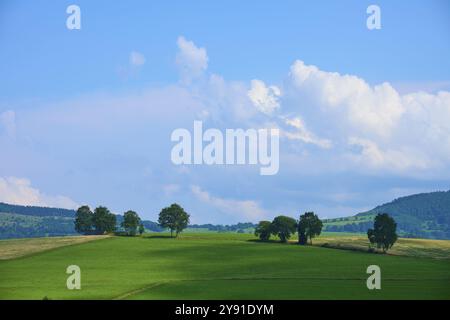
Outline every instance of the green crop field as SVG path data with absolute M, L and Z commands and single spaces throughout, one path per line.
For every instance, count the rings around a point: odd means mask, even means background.
M 144 237 L 110 237 L 88 242 L 71 244 L 0 261 L 0 299 L 41 299 L 45 297 L 52 299 L 392 299 L 450 299 L 450 259 L 372 254 L 366 252 L 328 248 L 317 246 L 299 246 L 294 244 L 264 243 L 256 242 L 253 235 L 232 233 L 204 233 L 184 234 L 179 239 L 172 239 L 162 234 L 149 234 Z M 366 267 L 375 264 L 381 267 L 382 290 L 368 290 L 366 286 Z M 66 285 L 66 268 L 70 265 L 78 265 L 81 269 L 81 290 L 67 290 Z M 7 251 L 9 246 L 17 246 L 17 240 L 8 240 L 1 243 L 0 254 Z M 328 233 L 326 241 L 333 236 Z M 30 241 L 24 241 L 29 247 Z

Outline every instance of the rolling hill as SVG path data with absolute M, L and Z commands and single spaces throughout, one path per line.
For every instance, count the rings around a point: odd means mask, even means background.
M 399 198 L 385 204 L 376 207 L 366 212 L 358 213 L 356 216 L 324 220 L 324 231 L 341 232 L 365 232 L 373 226 L 373 220 L 377 213 L 387 213 L 394 217 L 398 225 L 399 234 L 404 237 L 428 238 L 433 239 L 450 239 L 450 190 L 436 192 L 416 194 Z
M 73 222 L 75 215 L 75 211 L 66 209 L 30 206 L 12 205 L 4 203 L 0 203 L 0 239 L 15 238 L 40 237 L 47 236 L 72 235 L 76 234 Z
M 277 299 L 449 299 L 450 260 L 447 253 L 445 259 L 435 259 L 428 257 L 400 256 L 334 249 L 317 246 L 302 246 L 273 242 L 261 243 L 251 234 L 202 232 L 204 233 L 187 233 L 176 239 L 165 233 L 152 233 L 134 237 L 107 237 L 86 242 L 61 244 L 57 247 L 37 252 L 30 251 L 19 257 L 13 253 L 6 259 L 0 259 L 0 299 L 115 299 Z M 30 247 L 37 241 L 44 242 L 49 239 L 29 239 L 25 240 L 0 240 L 0 252 L 7 252 Z M 366 284 L 368 265 L 378 265 L 382 271 L 382 290 L 368 290 Z M 75 264 L 81 268 L 81 290 L 67 290 L 66 283 L 67 278 L 66 267 Z M 52 244 L 64 239 L 51 239 Z M 420 240 L 426 244 L 434 240 Z M 415 242 L 412 238 L 406 242 Z
M 371 210 L 348 217 L 329 219 L 324 219 L 324 231 L 337 232 L 366 233 L 368 228 L 373 227 L 373 220 L 377 213 L 388 213 L 397 221 L 399 235 L 403 237 L 409 237 L 435 239 L 450 239 L 450 191 L 439 191 L 441 192 L 422 193 L 399 198 L 385 204 L 376 207 Z M 52 236 L 76 235 L 73 224 L 75 210 L 29 206 L 12 205 L 0 202 L 0 239 Z M 239 223 L 234 225 L 218 225 L 206 224 L 189 226 L 189 231 L 206 231 L 252 233 L 255 225 L 251 223 Z M 160 232 L 164 230 L 155 222 L 144 219 L 143 224 L 148 231 Z M 120 227 L 122 215 L 117 215 L 117 223 Z
M 23 238 L 76 235 L 74 227 L 75 210 L 56 208 L 29 206 L 13 205 L 0 202 L 0 239 Z M 238 223 L 233 225 L 218 225 L 208 224 L 198 225 L 194 224 L 189 226 L 189 230 L 194 231 L 210 231 L 225 232 L 252 233 L 255 225 L 251 223 Z M 148 220 L 143 220 L 142 223 L 147 231 L 160 232 L 164 230 L 155 222 Z M 123 219 L 123 215 L 116 215 L 117 227 L 120 231 L 120 225 Z
M 74 228 L 74 220 L 76 211 L 67 209 L 43 207 L 14 205 L 4 203 L 0 203 L 0 239 L 57 236 L 76 235 L 77 233 Z M 155 222 L 143 220 L 144 227 L 148 230 L 158 232 L 163 230 Z M 116 215 L 117 223 L 119 227 L 123 218 L 121 215 Z

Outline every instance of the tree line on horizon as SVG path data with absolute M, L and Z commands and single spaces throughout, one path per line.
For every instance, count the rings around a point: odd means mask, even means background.
M 321 234 L 323 223 L 314 212 L 306 212 L 305 214 L 301 215 L 298 221 L 291 217 L 281 215 L 274 218 L 272 222 L 268 221 L 260 221 L 255 230 L 255 235 L 263 241 L 268 241 L 272 235 L 278 236 L 281 242 L 287 242 L 293 234 L 298 233 L 298 243 L 304 245 L 306 244 L 309 238 L 311 245 L 313 238 Z
M 82 233 L 87 235 L 111 233 L 116 231 L 117 220 L 116 215 L 110 212 L 108 208 L 101 206 L 98 207 L 92 212 L 88 205 L 84 205 L 77 209 L 74 223 L 75 225 L 75 229 L 78 233 Z M 123 219 L 121 226 L 127 235 L 134 236 L 138 231 L 141 235 L 144 231 L 144 227 L 138 214 L 135 211 L 129 210 L 123 214 Z
M 123 215 L 123 220 L 120 225 L 124 231 L 122 232 L 117 232 L 117 218 L 115 214 L 110 212 L 108 208 L 100 206 L 91 211 L 90 206 L 84 205 L 77 209 L 74 222 L 75 231 L 87 235 L 111 233 L 116 232 L 117 235 L 123 235 L 134 236 L 138 233 L 140 234 L 144 233 L 145 229 L 141 219 L 135 211 L 131 210 L 126 211 Z M 159 215 L 158 225 L 165 229 L 169 229 L 173 238 L 174 231 L 176 237 L 188 226 L 190 215 L 186 213 L 182 207 L 175 203 L 168 207 L 162 209 Z
M 312 245 L 312 239 L 321 234 L 323 226 L 322 222 L 314 212 L 306 212 L 300 216 L 298 221 L 291 217 L 281 215 L 274 218 L 273 221 L 260 221 L 256 227 L 254 234 L 262 241 L 269 241 L 272 235 L 277 235 L 281 242 L 286 243 L 294 233 L 298 233 L 298 243 L 302 245 L 306 245 L 309 238 L 309 244 Z M 76 231 L 85 234 L 100 234 L 116 232 L 116 215 L 112 213 L 105 207 L 99 206 L 92 212 L 88 206 L 84 205 L 77 209 L 74 223 Z M 369 250 L 373 251 L 373 244 L 378 248 L 382 248 L 384 252 L 391 248 L 398 238 L 396 231 L 397 225 L 394 219 L 385 213 L 380 213 L 375 217 L 374 224 L 374 228 L 367 229 L 367 234 L 369 241 Z M 158 225 L 165 229 L 169 229 L 172 238 L 174 233 L 176 238 L 189 224 L 190 216 L 180 205 L 175 203 L 162 209 L 159 214 Z M 134 236 L 139 232 L 141 236 L 145 229 L 139 216 L 135 211 L 129 210 L 123 214 L 123 220 L 120 225 L 123 228 L 125 235 Z
M 291 217 L 281 215 L 274 218 L 273 221 L 260 221 L 255 230 L 255 235 L 262 241 L 269 241 L 272 235 L 276 235 L 284 243 L 288 242 L 291 236 L 297 232 L 298 236 L 298 244 L 305 245 L 309 242 L 312 246 L 312 239 L 321 234 L 323 226 L 322 222 L 314 212 L 305 212 L 299 219 L 298 221 Z M 381 249 L 385 252 L 392 247 L 399 237 L 396 232 L 397 226 L 395 220 L 386 213 L 378 213 L 374 220 L 373 227 L 367 230 L 367 235 L 369 242 L 369 251 L 373 252 L 374 246 Z

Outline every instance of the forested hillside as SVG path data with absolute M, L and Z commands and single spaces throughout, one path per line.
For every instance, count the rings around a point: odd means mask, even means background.
M 403 197 L 396 199 L 391 202 L 378 206 L 373 209 L 366 212 L 360 213 L 355 216 L 351 217 L 324 220 L 325 230 L 330 231 L 355 232 L 365 232 L 373 225 L 373 219 L 377 213 L 387 213 L 394 217 L 397 222 L 400 235 L 407 237 L 434 238 L 439 239 L 450 239 L 450 191 L 441 191 L 437 192 L 425 193 Z

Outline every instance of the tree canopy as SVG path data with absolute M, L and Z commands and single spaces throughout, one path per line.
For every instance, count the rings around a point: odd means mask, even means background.
M 301 244 L 306 244 L 308 237 L 310 240 L 311 245 L 312 243 L 312 239 L 316 236 L 320 235 L 323 226 L 322 222 L 314 212 L 307 212 L 302 215 L 301 214 L 298 226 L 299 242 Z
M 260 238 L 260 240 L 265 241 L 269 240 L 272 232 L 272 223 L 269 221 L 260 221 L 258 225 L 256 226 L 254 234 Z
M 79 208 L 76 212 L 74 224 L 75 229 L 78 233 L 91 234 L 103 234 L 106 232 L 113 232 L 116 227 L 116 216 L 112 213 L 105 207 L 99 206 L 92 212 L 88 206 L 84 205 Z
M 97 234 L 102 234 L 106 232 L 112 232 L 115 230 L 116 226 L 116 216 L 108 210 L 108 208 L 102 206 L 98 206 L 94 211 L 93 218 L 93 226 Z
M 124 213 L 122 224 L 121 224 L 127 234 L 128 235 L 132 236 L 136 235 L 137 231 L 137 229 L 142 221 L 136 212 L 131 210 L 129 210 Z
M 159 215 L 158 223 L 163 227 L 169 229 L 171 233 L 171 237 L 173 237 L 173 232 L 175 231 L 177 237 L 180 232 L 188 226 L 189 222 L 190 215 L 180 206 L 175 203 L 170 206 L 162 209 Z
M 397 240 L 398 236 L 396 232 L 397 225 L 394 219 L 386 213 L 380 213 L 375 217 L 374 224 L 374 228 L 367 231 L 368 238 L 371 244 L 376 244 L 378 248 L 382 248 L 384 253 L 391 248 Z
M 77 209 L 74 223 L 75 225 L 75 230 L 79 233 L 87 234 L 92 232 L 93 228 L 93 213 L 89 207 L 89 206 L 85 205 L 83 206 L 82 206 Z
M 287 241 L 290 237 L 296 230 L 297 224 L 296 220 L 290 217 L 280 215 L 280 216 L 275 217 L 271 225 L 272 233 L 278 236 L 279 237 L 281 242 L 287 242 Z

